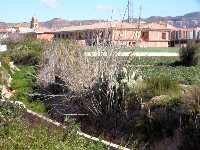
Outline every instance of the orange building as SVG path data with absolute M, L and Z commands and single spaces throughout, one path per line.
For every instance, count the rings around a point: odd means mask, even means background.
M 136 45 L 137 43 L 139 47 L 167 47 L 169 46 L 170 38 L 170 34 L 171 30 L 173 27 L 169 25 L 165 24 L 161 24 L 153 23 L 149 24 L 143 23 L 139 25 L 138 23 L 116 22 L 104 22 L 102 23 L 97 23 L 90 25 L 75 26 L 64 28 L 55 32 L 54 34 L 56 39 L 57 38 L 75 40 L 81 44 L 84 45 L 109 44 L 130 46 L 129 47 Z

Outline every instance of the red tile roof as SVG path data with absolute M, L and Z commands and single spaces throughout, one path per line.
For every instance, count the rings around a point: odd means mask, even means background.
M 0 33 L 7 33 L 9 31 L 6 29 L 0 29 Z
M 148 24 L 150 23 L 142 23 L 139 27 L 139 24 L 137 23 L 130 23 L 118 21 L 114 21 L 116 22 L 107 22 L 97 23 L 90 25 L 75 26 L 67 27 L 63 28 L 59 30 L 57 30 L 57 32 L 68 31 L 68 32 L 73 31 L 80 31 L 87 30 L 104 29 L 111 28 L 118 29 L 136 29 L 140 27 L 142 29 L 163 30 L 170 30 L 175 27 L 165 24 L 164 26 L 164 24 L 152 23 Z

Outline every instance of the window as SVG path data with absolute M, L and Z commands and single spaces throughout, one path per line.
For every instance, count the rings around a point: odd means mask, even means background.
M 142 39 L 146 41 L 149 40 L 149 32 L 142 32 L 142 36 L 141 34 Z
M 83 40 L 83 33 L 79 33 L 79 40 Z
M 132 46 L 135 46 L 136 44 L 136 42 L 132 42 Z
M 163 33 L 162 34 L 162 39 L 166 40 L 167 36 L 165 32 Z

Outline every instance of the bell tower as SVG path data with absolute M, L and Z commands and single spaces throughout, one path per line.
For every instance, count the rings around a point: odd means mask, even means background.
M 31 22 L 30 28 L 33 29 L 38 29 L 39 25 L 38 20 L 35 16 L 33 16 Z

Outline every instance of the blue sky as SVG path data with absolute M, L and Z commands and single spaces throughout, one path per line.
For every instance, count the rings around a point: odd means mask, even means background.
M 0 21 L 15 22 L 30 21 L 31 16 L 36 15 L 40 21 L 45 21 L 54 18 L 63 18 L 68 20 L 89 19 L 111 19 L 111 16 L 115 20 L 122 19 L 125 11 L 125 8 L 127 4 L 127 0 L 2 0 L 0 7 Z M 200 11 L 200 0 L 134 0 L 134 16 L 138 18 L 139 14 L 140 6 L 142 6 L 142 17 L 157 16 L 173 16 L 182 15 L 186 13 L 196 11 Z

